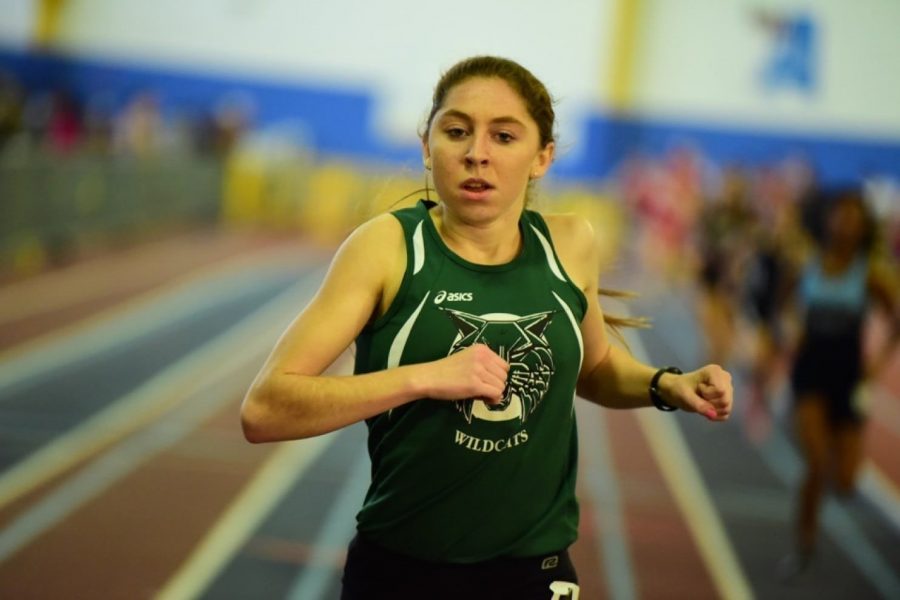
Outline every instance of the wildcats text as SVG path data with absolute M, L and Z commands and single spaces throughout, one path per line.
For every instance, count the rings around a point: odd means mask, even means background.
M 529 435 L 527 430 L 523 429 L 512 436 L 496 440 L 479 438 L 466 434 L 458 430 L 455 433 L 455 443 L 472 451 L 487 453 L 494 452 L 500 452 L 514 448 L 528 441 Z

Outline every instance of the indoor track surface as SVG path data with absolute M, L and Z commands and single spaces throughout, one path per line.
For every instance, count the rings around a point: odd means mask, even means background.
M 363 424 L 333 434 L 293 443 L 250 445 L 241 435 L 238 404 L 281 330 L 312 296 L 326 269 L 329 253 L 287 239 L 267 240 L 246 233 L 191 233 L 99 256 L 0 289 L 0 599 L 283 598 L 310 600 L 338 598 L 344 554 L 369 477 Z M 801 468 L 785 409 L 777 410 L 769 432 L 751 436 L 740 372 L 736 372 L 736 415 L 726 424 L 713 424 L 696 415 L 642 410 L 616 413 L 579 400 L 581 536 L 571 551 L 582 582 L 582 599 L 827 598 L 900 598 L 900 365 L 895 361 L 889 378 L 876 387 L 867 439 L 867 461 L 856 498 L 827 503 L 819 552 L 811 569 L 789 585 L 779 582 L 776 566 L 790 547 L 792 503 Z M 642 294 L 630 310 L 655 316 L 655 327 L 629 337 L 632 351 L 655 364 L 696 365 L 702 358 L 690 289 L 647 284 L 635 275 L 627 283 Z M 349 353 L 332 365 L 335 372 L 349 372 Z

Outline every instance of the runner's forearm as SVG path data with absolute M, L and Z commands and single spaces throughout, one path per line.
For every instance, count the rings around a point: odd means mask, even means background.
M 244 398 L 241 414 L 243 430 L 247 439 L 252 442 L 265 442 L 298 439 L 320 435 L 363 420 L 424 396 L 426 391 L 421 365 L 410 365 L 362 375 L 340 376 L 312 376 L 286 372 L 259 377 Z
M 577 392 L 580 396 L 594 403 L 610 408 L 634 408 L 651 406 L 648 391 L 649 386 L 656 369 L 637 360 L 624 350 L 615 346 L 611 346 L 607 357 L 579 381 Z M 664 374 L 660 381 L 661 387 L 667 378 Z

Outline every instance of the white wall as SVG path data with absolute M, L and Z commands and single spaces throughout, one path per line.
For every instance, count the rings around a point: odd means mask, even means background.
M 379 109 L 379 125 L 388 136 L 410 139 L 428 106 L 431 90 L 441 71 L 463 57 L 480 53 L 492 53 L 514 58 L 533 71 L 563 103 L 563 114 L 595 104 L 606 66 L 598 51 L 614 0 L 568 0 L 551 5 L 543 0 L 456 0 L 451 3 L 432 4 L 418 0 L 158 0 L 141 2 L 116 0 L 67 0 L 59 44 L 69 52 L 186 66 L 336 85 L 362 86 L 375 90 Z
M 613 13 L 618 0 L 457 0 L 451 4 L 413 0 L 65 0 L 58 45 L 65 51 L 80 55 L 335 86 L 348 86 L 374 92 L 377 104 L 377 128 L 390 138 L 410 140 L 428 105 L 431 88 L 441 71 L 463 56 L 491 52 L 515 58 L 534 71 L 558 98 L 563 143 L 577 142 L 580 116 L 588 110 L 604 111 L 610 69 Z M 900 0 L 640 0 L 642 18 L 634 72 L 634 107 L 639 115 L 744 126 L 781 127 L 832 134 L 852 133 L 898 139 L 900 126 Z M 819 86 L 811 95 L 788 89 L 765 90 L 758 76 L 774 50 L 771 36 L 751 17 L 760 7 L 783 13 L 806 9 L 813 15 L 819 34 Z M 0 45 L 25 44 L 32 31 L 36 0 L 0 0 Z
M 6 47 L 15 48 L 25 48 L 32 42 L 36 13 L 37 0 L 0 0 L 0 44 Z
M 635 92 L 639 112 L 656 116 L 710 120 L 750 125 L 778 125 L 805 130 L 848 131 L 895 138 L 900 134 L 900 2 L 893 0 L 728 0 L 645 0 Z M 789 88 L 767 90 L 760 84 L 759 73 L 773 52 L 772 37 L 752 16 L 759 7 L 782 13 L 805 10 L 815 19 L 819 42 L 819 88 L 809 95 Z

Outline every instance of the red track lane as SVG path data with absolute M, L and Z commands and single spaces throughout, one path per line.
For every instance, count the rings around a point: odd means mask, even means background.
M 645 598 L 685 598 L 700 599 L 717 597 L 712 580 L 683 517 L 677 509 L 677 503 L 664 479 L 634 415 L 619 411 L 608 411 L 608 425 L 612 442 L 615 467 L 620 479 L 626 529 L 631 547 L 635 575 L 637 596 Z
M 865 435 L 865 453 L 894 485 L 900 488 L 900 455 L 897 451 L 900 443 L 895 434 L 884 427 L 874 418 L 869 421 Z
M 582 597 L 600 599 L 610 597 L 605 584 L 606 578 L 603 568 L 603 556 L 599 550 L 600 524 L 596 511 L 590 508 L 596 500 L 580 483 L 576 491 L 581 507 L 581 520 L 578 527 L 578 541 L 573 544 L 569 552 L 578 575 L 578 581 Z
M 63 522 L 0 565 L 0 580 L 5 594 L 12 598 L 150 598 L 169 579 L 273 450 L 273 446 L 251 446 L 240 435 L 237 418 L 239 399 L 235 398 L 189 436 L 137 468 L 110 489 L 77 510 Z
M 131 299 L 169 284 L 179 279 L 219 265 L 223 265 L 279 248 L 295 248 L 301 257 L 317 251 L 310 245 L 294 239 L 263 236 L 249 232 L 232 230 L 228 231 L 203 231 L 187 233 L 171 238 L 95 256 L 62 268 L 0 288 L 0 306 L 7 307 L 0 312 L 0 351 L 61 328 L 122 304 Z
M 886 394 L 879 391 L 870 413 L 865 432 L 865 453 L 893 484 L 900 490 L 900 453 L 896 452 L 900 444 L 900 437 L 896 420 L 900 412 L 900 352 L 895 352 L 893 358 L 885 368 L 878 382 Z M 895 420 L 889 426 L 885 420 Z

